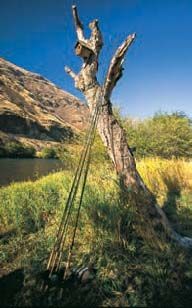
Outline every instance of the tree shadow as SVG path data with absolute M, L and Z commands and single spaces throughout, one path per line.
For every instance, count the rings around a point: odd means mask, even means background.
M 178 181 L 177 182 L 175 178 L 172 179 L 171 177 L 167 176 L 164 178 L 164 182 L 167 188 L 166 200 L 165 200 L 162 208 L 170 220 L 171 224 L 176 231 L 182 234 L 187 236 L 191 236 L 192 234 L 192 211 L 189 207 L 183 206 L 182 205 L 183 199 L 182 201 L 183 196 L 181 193 L 181 187 Z
M 181 189 L 179 183 L 173 180 L 169 177 L 165 178 L 164 177 L 164 182 L 167 188 L 166 199 L 164 202 L 163 207 L 162 207 L 164 211 L 171 219 L 172 223 L 177 223 L 178 221 L 177 204 L 178 200 L 181 196 Z
M 6 274 L 0 269 L 0 307 L 71 307 L 77 307 L 82 306 L 87 307 L 91 306 L 95 307 L 100 305 L 102 302 L 102 298 L 98 294 L 98 288 L 99 288 L 96 284 L 96 280 L 95 278 L 87 283 L 80 283 L 75 276 L 71 276 L 69 280 L 63 281 L 63 270 L 59 274 L 58 281 L 54 282 L 54 280 L 50 282 L 46 291 L 42 289 L 42 282 L 46 281 L 48 275 L 47 271 L 34 274 L 26 278 L 23 269 L 18 269 Z M 62 292 L 62 296 L 58 296 Z
M 22 269 L 18 269 L 16 270 L 11 272 L 5 275 L 2 275 L 2 277 L 0 277 L 0 305 L 3 307 L 12 306 L 15 301 L 15 299 L 16 297 L 23 287 L 24 281 L 24 270 Z

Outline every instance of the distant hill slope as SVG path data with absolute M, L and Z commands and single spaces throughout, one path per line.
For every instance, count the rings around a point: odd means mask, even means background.
M 43 141 L 51 142 L 54 141 L 60 141 L 66 138 L 70 138 L 74 133 L 85 129 L 87 120 L 88 108 L 80 101 L 75 97 L 59 88 L 51 82 L 40 75 L 27 71 L 1 58 L 0 59 L 0 140 L 6 137 L 9 138 L 15 138 L 19 140 L 33 140 L 33 144 Z

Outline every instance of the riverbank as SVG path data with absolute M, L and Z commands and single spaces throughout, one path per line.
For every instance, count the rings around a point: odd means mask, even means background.
M 166 239 L 148 233 L 148 228 L 150 221 L 140 225 L 141 217 L 130 204 L 124 207 L 120 201 L 117 180 L 110 164 L 106 162 L 105 164 L 92 166 L 86 188 L 75 247 L 75 257 L 73 266 L 86 265 L 91 260 L 97 269 L 97 273 L 93 283 L 88 291 L 80 290 L 74 297 L 74 291 L 63 301 L 61 305 L 96 304 L 114 306 L 154 306 L 158 307 L 167 306 L 181 307 L 182 305 L 191 303 L 192 269 L 192 258 L 190 253 L 182 250 Z M 21 292 L 17 292 L 16 300 L 25 305 L 37 303 L 39 291 L 34 280 L 35 275 L 46 267 L 47 260 L 62 213 L 71 183 L 73 172 L 69 170 L 49 175 L 34 182 L 25 182 L 11 185 L 0 189 L 0 214 L 1 224 L 0 261 L 2 270 L 6 273 L 25 267 L 25 282 Z M 192 207 L 191 182 L 192 166 L 190 162 L 172 160 L 149 159 L 138 163 L 138 167 L 147 184 L 153 190 L 177 231 L 192 237 Z M 119 225 L 126 226 L 125 233 L 119 229 Z
M 23 138 L 22 141 L 15 139 L 2 142 L 1 137 L 0 139 L 0 158 L 58 158 L 58 154 L 57 153 L 58 148 L 61 147 L 61 144 L 54 142 L 38 141 L 38 145 L 36 144 L 38 140 L 31 139 L 30 142 Z

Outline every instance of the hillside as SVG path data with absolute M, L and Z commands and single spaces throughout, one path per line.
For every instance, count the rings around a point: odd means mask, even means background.
M 10 139 L 15 139 L 23 143 L 33 144 L 33 146 L 38 147 L 44 142 L 48 143 L 61 140 L 72 137 L 74 133 L 78 132 L 84 129 L 86 125 L 86 118 L 88 111 L 87 107 L 75 97 L 59 88 L 51 82 L 40 75 L 30 72 L 15 65 L 1 58 L 0 59 L 0 144 Z

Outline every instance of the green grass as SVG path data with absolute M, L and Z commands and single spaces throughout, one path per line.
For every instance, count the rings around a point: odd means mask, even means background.
M 120 197 L 120 193 L 117 179 L 110 164 L 106 161 L 101 166 L 95 162 L 91 170 L 86 188 L 77 236 L 74 249 L 75 258 L 73 262 L 73 266 L 87 265 L 91 260 L 97 268 L 97 274 L 88 291 L 77 288 L 77 290 L 67 294 L 61 305 L 96 304 L 111 306 L 147 306 L 152 305 L 157 307 L 168 306 L 180 307 L 191 302 L 192 298 L 190 290 L 192 283 L 192 260 L 191 253 L 181 249 L 171 242 L 163 234 L 154 234 L 150 220 L 143 221 L 141 213 L 135 209 L 132 202 L 122 204 Z M 49 175 L 34 182 L 18 183 L 0 189 L 0 215 L 1 223 L 0 262 L 3 269 L 10 271 L 21 267 L 25 267 L 25 287 L 19 297 L 19 302 L 29 306 L 37 302 L 39 293 L 34 278 L 39 271 L 45 269 L 49 253 L 53 245 L 55 235 L 70 187 L 73 173 L 68 170 Z M 192 235 L 192 214 L 190 184 L 191 163 L 178 161 L 176 166 L 176 161 L 152 160 L 137 162 L 142 175 L 161 203 L 176 229 L 185 235 Z M 2 237 L 9 231 L 11 236 Z M 52 303 L 58 304 L 52 296 Z

